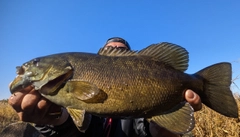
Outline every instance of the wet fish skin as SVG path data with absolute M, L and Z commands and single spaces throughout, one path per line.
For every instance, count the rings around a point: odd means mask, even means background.
M 206 68 L 192 75 L 182 73 L 187 69 L 188 55 L 187 51 L 180 47 L 169 43 L 163 43 L 150 46 L 138 52 L 117 52 L 112 49 L 109 50 L 111 56 L 86 53 L 65 53 L 52 55 L 38 58 L 39 62 L 31 60 L 23 65 L 25 69 L 25 73 L 19 76 L 25 75 L 28 72 L 34 72 L 32 77 L 28 75 L 28 78 L 39 92 L 54 103 L 61 105 L 69 109 L 75 109 L 84 110 L 88 113 L 108 117 L 132 118 L 137 117 L 145 117 L 168 129 L 173 132 L 180 133 L 184 133 L 190 130 L 194 127 L 193 110 L 189 104 L 184 102 L 184 93 L 186 89 L 191 89 L 200 95 L 203 103 L 218 112 L 226 116 L 233 117 L 238 117 L 238 113 L 236 103 L 229 88 L 231 81 L 231 63 L 219 63 Z M 21 80 L 10 85 L 10 89 L 13 93 L 23 83 Z M 38 73 L 43 75 L 36 77 Z M 178 126 L 174 124 L 178 121 Z

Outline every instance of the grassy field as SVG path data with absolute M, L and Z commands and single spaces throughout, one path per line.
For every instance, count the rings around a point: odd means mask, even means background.
M 202 110 L 195 113 L 196 126 L 192 132 L 195 137 L 239 137 L 240 135 L 240 123 L 238 119 L 228 118 L 221 115 L 215 112 L 204 106 Z M 18 121 L 18 116 L 17 116 L 15 111 L 8 105 L 6 100 L 2 100 L 1 102 L 0 100 L 0 122 L 1 120 L 0 127 L 0 131 L 9 124 Z M 240 97 L 239 95 L 237 101 L 239 107 L 240 105 Z
M 205 106 L 203 106 L 202 110 L 195 113 L 195 117 L 196 123 L 193 133 L 196 137 L 239 137 L 240 135 L 240 126 L 239 119 L 229 118 L 226 117 L 221 115 L 218 113 L 213 111 L 207 107 Z M 238 107 L 240 102 L 238 99 Z
M 2 131 L 2 129 L 11 123 L 13 123 L 19 121 L 19 119 L 15 111 L 15 109 L 14 111 L 10 105 L 8 105 L 7 100 L 1 100 L 0 103 L 0 122 L 1 120 L 0 125 L 0 131 Z

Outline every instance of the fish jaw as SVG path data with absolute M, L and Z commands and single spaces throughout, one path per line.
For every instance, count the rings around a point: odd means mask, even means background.
M 12 94 L 15 93 L 15 92 L 25 88 L 26 87 L 32 84 L 32 82 L 27 78 L 29 77 L 24 77 L 20 75 L 18 75 L 10 84 L 9 86 L 10 90 L 10 91 Z

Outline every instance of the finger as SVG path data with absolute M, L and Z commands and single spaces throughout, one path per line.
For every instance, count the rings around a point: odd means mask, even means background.
M 198 111 L 201 110 L 202 106 L 201 99 L 196 93 L 191 90 L 187 90 L 185 93 L 185 97 L 186 101 L 190 103 L 190 104 L 194 109 L 194 111 Z
M 35 110 L 34 114 L 37 114 L 35 115 L 39 114 L 39 117 L 42 118 L 46 117 L 48 115 L 50 107 L 51 107 L 53 103 L 46 99 L 47 98 L 41 97 L 40 101 L 38 102 Z
M 39 94 L 34 92 L 35 93 L 30 93 L 32 94 L 31 96 L 34 96 L 35 99 L 31 100 L 28 100 L 31 104 L 26 105 L 25 108 L 23 108 L 22 112 L 19 113 L 19 116 L 22 121 L 31 122 L 38 124 L 47 124 L 51 122 L 52 118 L 49 117 L 48 114 L 49 109 L 53 103 L 49 101 L 43 97 Z M 30 96 L 30 95 L 28 96 L 29 98 Z
M 38 119 L 40 120 L 36 121 L 35 122 L 35 123 L 42 124 L 46 124 L 59 125 L 59 123 L 61 124 L 66 121 L 68 117 L 68 112 L 67 114 L 63 114 L 63 112 L 61 106 L 55 104 L 49 101 L 43 97 L 42 98 L 39 102 L 37 106 L 38 109 L 35 109 L 35 113 L 36 113 L 40 114 Z
M 44 97 L 40 96 L 38 97 L 40 98 L 37 98 L 38 101 L 34 103 L 31 107 L 33 107 L 32 111 L 24 111 L 24 113 L 22 113 L 22 116 L 24 121 L 28 121 L 38 124 L 47 124 L 47 121 L 44 119 L 46 119 L 46 115 L 51 104 Z M 30 116 L 28 115 L 31 114 Z M 29 107 L 28 109 L 30 109 Z
M 22 101 L 21 108 L 23 109 L 21 110 L 27 113 L 32 114 L 34 111 L 35 107 L 36 107 L 38 102 L 40 101 L 41 97 L 40 93 L 33 89 L 29 92 L 29 93 L 25 95 Z
M 27 94 L 34 88 L 30 86 L 29 87 L 25 87 L 27 88 L 21 90 L 17 92 L 16 92 L 10 96 L 8 102 L 17 112 L 21 111 L 21 105 L 22 101 L 26 94 Z
M 18 112 L 22 110 L 21 108 L 21 104 L 23 97 L 24 99 L 25 94 L 20 93 L 22 92 L 17 92 L 13 94 L 12 94 L 9 99 L 8 102 L 13 108 L 16 112 Z

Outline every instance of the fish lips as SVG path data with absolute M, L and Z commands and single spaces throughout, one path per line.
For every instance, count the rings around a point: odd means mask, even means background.
M 29 79 L 28 77 L 24 77 L 23 75 L 18 75 L 10 84 L 9 86 L 10 90 L 10 91 L 12 94 L 16 92 L 17 91 L 19 91 L 25 88 L 26 87 L 31 85 L 32 83 Z

